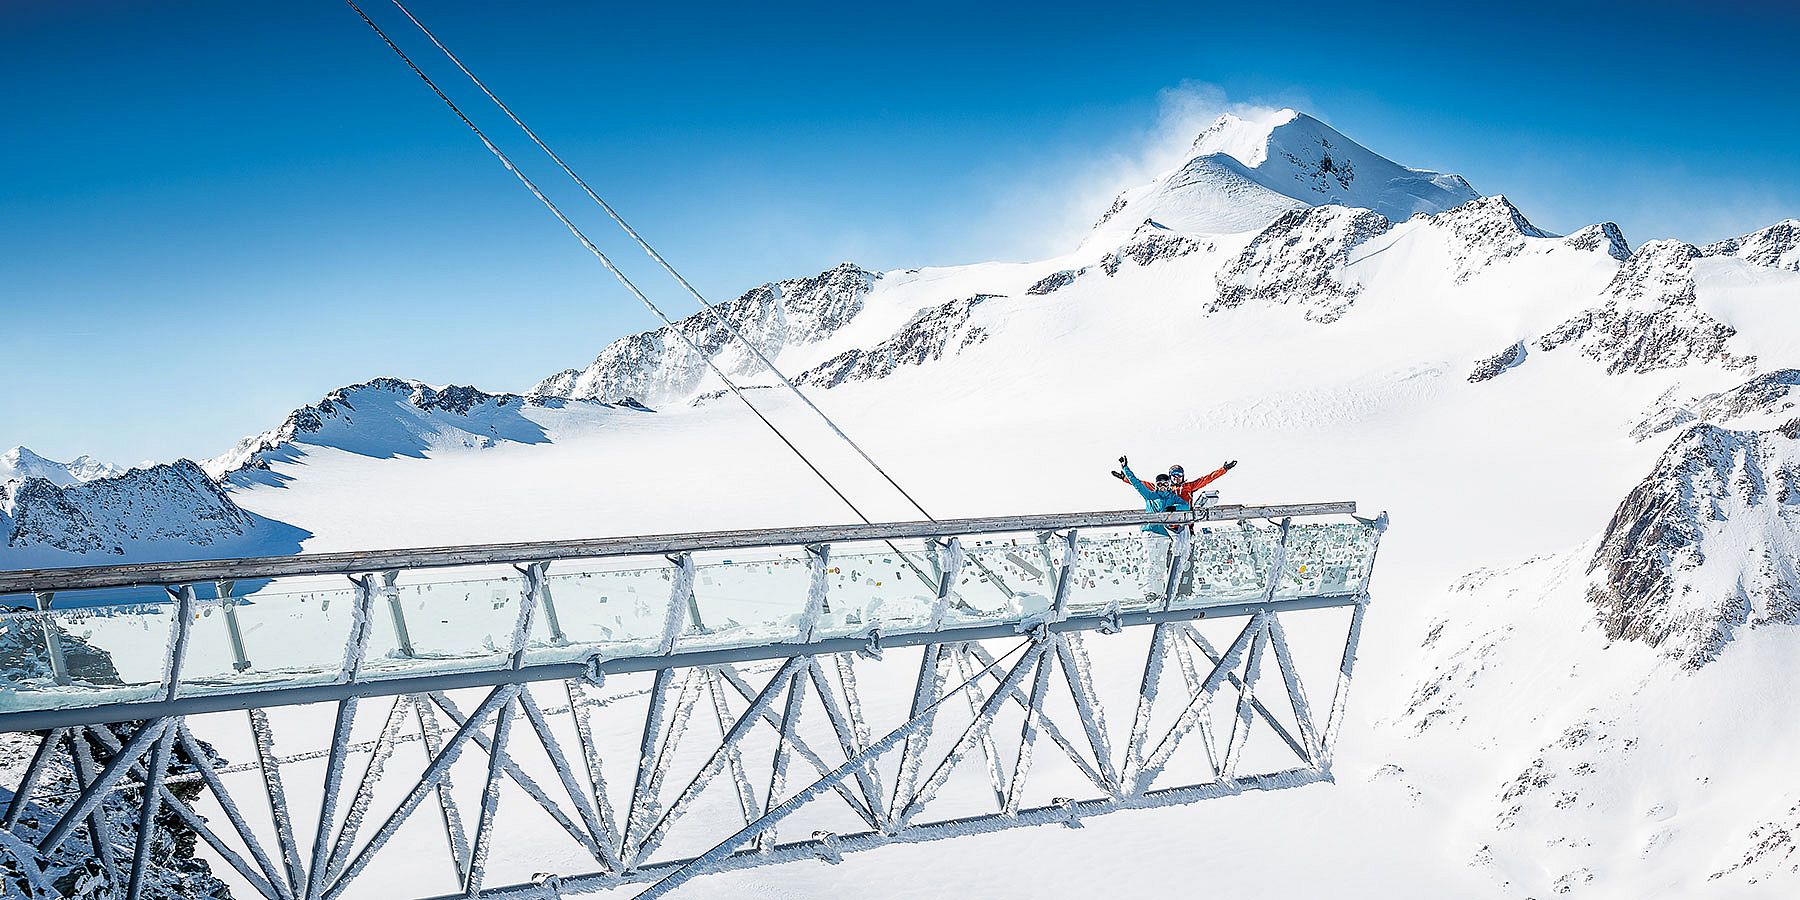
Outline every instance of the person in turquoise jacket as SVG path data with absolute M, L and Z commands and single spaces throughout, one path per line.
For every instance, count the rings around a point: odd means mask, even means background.
M 1143 525 L 1140 541 L 1142 556 L 1139 575 L 1146 603 L 1162 598 L 1171 563 L 1172 536 L 1167 526 L 1155 522 Z M 1170 475 L 1164 474 L 1158 475 L 1152 487 L 1136 478 L 1129 466 L 1127 457 L 1120 456 L 1121 470 L 1112 474 L 1136 490 L 1145 502 L 1146 512 L 1165 512 L 1191 509 L 1191 504 L 1171 489 Z
M 1192 508 L 1190 502 L 1173 490 L 1169 474 L 1156 475 L 1154 486 L 1137 478 L 1130 468 L 1127 456 L 1120 456 L 1121 471 L 1111 473 L 1138 492 L 1145 502 L 1147 512 L 1183 511 Z M 1142 530 L 1166 537 L 1171 536 L 1168 528 L 1161 524 L 1150 523 L 1143 526 Z

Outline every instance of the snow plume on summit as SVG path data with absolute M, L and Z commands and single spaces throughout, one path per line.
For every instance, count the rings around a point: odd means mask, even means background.
M 1367 149 L 1317 119 L 1291 109 L 1243 115 L 1224 113 L 1194 140 L 1183 163 L 1147 184 L 1120 193 L 1099 219 L 1085 246 L 1104 245 L 1148 220 L 1181 232 L 1236 233 L 1259 229 L 1291 209 L 1314 206 L 1336 205 L 1370 210 L 1394 222 L 1453 209 L 1480 196 L 1462 177 L 1405 167 Z

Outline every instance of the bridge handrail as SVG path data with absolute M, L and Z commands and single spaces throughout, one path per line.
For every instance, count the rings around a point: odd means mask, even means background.
M 368 551 L 356 551 L 195 561 L 30 569 L 0 572 L 0 595 L 150 585 L 200 584 L 212 581 L 336 574 L 348 575 L 397 569 L 440 568 L 577 558 L 581 559 L 814 544 L 1085 528 L 1349 514 L 1357 512 L 1353 501 L 1282 505 L 1217 505 L 1193 511 L 1158 513 L 1135 510 L 967 518 L 887 523 L 810 526 Z

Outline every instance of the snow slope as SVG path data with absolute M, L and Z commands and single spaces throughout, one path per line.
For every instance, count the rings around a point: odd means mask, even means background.
M 1800 285 L 1791 223 L 1704 247 L 1653 240 L 1633 250 L 1609 222 L 1561 238 L 1537 228 L 1503 196 L 1479 198 L 1459 179 L 1388 164 L 1307 116 L 1225 121 L 1195 142 L 1196 170 L 1127 194 L 1084 245 L 1057 259 L 870 273 L 852 265 L 756 288 L 731 303 L 729 314 L 937 516 L 1125 507 L 1131 499 L 1104 473 L 1122 451 L 1147 468 L 1243 461 L 1219 486 L 1230 500 L 1276 502 L 1347 498 L 1393 513 L 1334 785 L 1107 818 L 1078 831 L 1039 829 L 697 881 L 691 896 L 839 896 L 878 885 L 885 899 L 956 890 L 994 898 L 1173 893 L 1204 871 L 1208 889 L 1252 897 L 1323 891 L 1354 897 L 1735 896 L 1800 889 L 1789 747 L 1800 742 L 1800 699 L 1795 699 L 1794 386 L 1800 362 Z M 454 395 L 395 380 L 348 388 L 207 464 L 242 510 L 304 529 L 307 551 L 847 521 L 853 517 L 664 329 L 615 341 L 589 366 L 552 375 L 528 395 Z M 705 317 L 677 323 L 875 519 L 917 516 Z M 658 412 L 606 406 L 631 396 Z

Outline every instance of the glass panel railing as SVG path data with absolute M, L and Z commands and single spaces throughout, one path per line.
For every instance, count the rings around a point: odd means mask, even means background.
M 226 692 L 252 687 L 285 686 L 334 680 L 341 666 L 354 614 L 355 592 L 346 579 L 289 579 L 262 583 L 255 589 L 226 600 L 200 600 L 190 629 L 179 694 L 185 696 Z
M 150 699 L 158 694 L 176 606 L 160 587 L 114 590 L 110 604 L 80 591 L 55 595 L 49 614 L 26 608 L 0 612 L 0 711 L 53 708 Z M 197 586 L 179 696 L 330 682 L 339 676 L 358 593 L 347 578 L 314 576 L 237 583 L 235 595 L 220 601 L 212 585 Z M 370 633 L 361 673 L 374 678 L 505 666 L 528 580 L 509 565 L 401 572 L 397 587 L 377 583 L 369 605 Z M 1168 557 L 1149 558 L 1135 527 L 1081 530 L 1065 602 L 1070 615 L 1093 615 L 1107 610 L 1186 609 L 1254 602 L 1265 596 L 1281 531 L 1271 523 L 1208 523 L 1197 528 L 1172 601 L 1161 596 L 1168 579 Z M 661 653 L 676 568 L 657 556 L 590 561 L 555 560 L 544 582 L 549 601 L 535 612 L 526 647 L 527 664 L 643 656 Z M 799 642 L 814 565 L 804 548 L 697 553 L 691 619 L 676 639 L 677 652 Z M 937 600 L 937 551 L 915 541 L 834 544 L 825 571 L 827 593 L 813 639 L 930 631 Z M 1051 608 L 1066 547 L 1061 538 L 1011 533 L 964 539 L 964 560 L 936 628 L 1018 623 Z M 1366 590 L 1379 534 L 1373 527 L 1352 523 L 1292 525 L 1275 598 L 1354 595 Z M 53 661 L 46 626 L 60 639 L 63 659 Z
M 17 611 L 0 615 L 0 707 L 0 711 L 54 708 L 155 699 L 161 688 L 169 638 L 174 621 L 173 603 L 88 607 L 42 613 Z
M 845 547 L 845 553 L 833 552 L 828 569 L 827 611 L 821 618 L 814 637 L 829 638 L 865 636 L 873 629 L 885 635 L 929 629 L 935 599 L 937 571 L 932 554 L 922 548 L 901 545 L 898 550 L 886 547 L 875 549 Z
M 736 557 L 696 562 L 691 616 L 697 612 L 699 621 L 689 621 L 689 628 L 676 639 L 677 651 L 715 649 L 796 641 L 800 639 L 800 620 L 806 608 L 812 567 L 804 552 L 778 555 L 760 554 L 748 561 Z
M 1293 526 L 1289 534 L 1287 554 L 1289 563 L 1275 595 L 1282 598 L 1354 594 L 1364 591 L 1372 567 L 1378 535 L 1374 528 L 1357 524 L 1309 524 Z
M 549 610 L 539 609 L 527 659 L 534 663 L 580 660 L 596 652 L 612 657 L 655 653 L 662 637 L 672 585 L 673 566 L 606 568 L 560 563 L 552 566 L 545 582 L 561 636 L 551 634 Z

